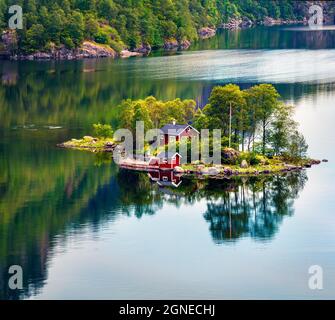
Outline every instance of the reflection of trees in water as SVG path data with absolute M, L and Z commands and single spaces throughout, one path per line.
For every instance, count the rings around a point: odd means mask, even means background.
M 139 99 L 153 94 L 160 99 L 169 100 L 177 97 L 186 98 L 196 98 L 201 88 L 200 84 L 191 85 L 187 82 L 181 82 L 177 83 L 173 80 L 145 80 L 132 70 L 132 64 L 125 61 L 121 63 L 116 61 L 92 59 L 88 61 L 58 62 L 46 62 L 42 64 L 35 62 L 0 62 L 0 80 L 2 84 L 0 88 L 0 128 L 6 128 L 16 125 L 31 124 L 43 124 L 71 125 L 79 123 L 89 128 L 94 123 L 101 121 L 106 122 L 116 121 L 118 115 L 115 107 L 124 99 L 129 98 Z
M 147 178 L 145 174 L 129 172 L 125 171 L 119 182 L 122 186 L 123 181 L 132 181 L 131 185 L 137 185 L 137 190 L 133 192 L 130 185 L 126 184 L 122 189 L 124 196 L 132 195 L 124 203 L 136 203 L 134 212 L 139 210 L 136 216 L 140 217 L 144 214 L 152 214 L 165 203 L 169 203 L 179 207 L 184 204 L 194 205 L 199 201 L 205 200 L 207 204 L 207 210 L 204 214 L 204 218 L 209 224 L 210 231 L 215 242 L 221 244 L 231 241 L 235 241 L 242 237 L 249 237 L 259 240 L 269 240 L 274 236 L 285 216 L 292 216 L 294 212 L 294 201 L 304 187 L 307 180 L 306 172 L 292 172 L 285 175 L 244 178 L 202 180 L 184 179 L 181 185 L 177 188 L 159 188 L 156 184 L 150 188 L 147 183 Z M 129 175 L 133 177 L 122 178 Z M 129 188 L 130 192 L 125 191 Z
M 147 175 L 139 172 L 133 172 L 126 170 L 120 170 L 117 176 L 117 180 L 120 188 L 120 197 L 118 200 L 120 204 L 122 212 L 128 215 L 134 215 L 138 218 L 140 218 L 144 215 L 152 215 L 156 213 L 163 205 L 163 200 L 160 193 L 156 190 L 151 188 L 151 184 L 149 179 Z
M 207 40 L 198 42 L 193 45 L 192 48 L 198 50 L 229 49 L 333 49 L 335 46 L 334 30 L 322 31 L 283 31 L 283 27 L 266 27 L 264 28 L 255 28 L 240 30 L 220 30 L 217 36 Z
M 334 97 L 335 87 L 335 83 L 284 83 L 286 84 L 278 83 L 273 84 L 280 94 L 283 100 L 288 103 L 297 104 L 303 99 L 308 99 L 312 98 L 314 99 L 324 97 Z M 208 97 L 215 85 L 225 85 L 227 82 L 217 82 L 219 83 L 204 86 L 202 91 L 201 98 L 196 99 L 201 107 L 205 106 L 208 102 Z M 246 89 L 252 87 L 256 83 L 237 83 L 242 89 Z
M 70 229 L 82 228 L 84 221 L 93 228 L 104 221 L 104 212 L 99 212 L 99 218 L 94 213 L 94 197 L 99 191 L 101 186 L 109 184 L 115 168 L 110 166 L 99 168 L 93 166 L 93 159 L 91 155 L 72 152 L 64 152 L 50 147 L 48 139 L 37 144 L 33 134 L 29 139 L 16 139 L 14 143 L 6 143 L 6 139 L 0 145 L 0 187 L 0 204 L 0 299 L 15 299 L 32 294 L 42 288 L 47 276 L 47 265 L 56 243 L 65 241 Z M 12 265 L 21 265 L 24 272 L 24 288 L 22 292 L 13 291 L 8 289 L 8 268 Z M 21 133 L 15 131 L 14 136 L 18 137 Z M 99 198 L 103 204 L 103 197 Z M 111 199 L 113 193 L 109 193 Z
M 267 240 L 273 237 L 278 230 L 280 224 L 285 216 L 292 216 L 294 212 L 293 204 L 299 193 L 302 190 L 307 179 L 305 172 L 292 173 L 287 176 L 275 176 L 260 180 L 250 179 L 248 184 L 242 181 L 236 187 L 233 191 L 224 191 L 218 196 L 216 190 L 220 190 L 219 184 L 212 186 L 208 185 L 209 193 L 214 194 L 214 197 L 208 201 L 207 210 L 204 216 L 210 227 L 210 231 L 215 242 L 220 244 L 229 241 L 234 241 L 240 238 L 249 236 L 259 240 Z
M 38 64 L 34 62 L 1 62 L 0 67 L 0 75 L 3 82 L 0 88 L 0 128 L 7 128 L 12 126 L 32 123 L 42 125 L 48 124 L 70 126 L 79 124 L 86 127 L 85 134 L 92 123 L 100 122 L 113 122 L 116 126 L 118 116 L 116 107 L 124 98 L 141 98 L 151 95 L 164 100 L 170 100 L 178 97 L 195 99 L 201 107 L 208 103 L 208 98 L 213 86 L 217 84 L 223 84 L 230 79 L 217 83 L 186 81 L 176 81 L 172 79 L 156 80 L 142 78 L 133 67 L 131 63 L 118 64 L 107 60 L 67 62 Z M 321 84 L 295 83 L 293 84 L 279 84 L 275 85 L 285 100 L 297 100 L 307 95 L 326 94 L 334 92 L 334 84 Z M 240 84 L 243 89 L 255 84 Z M 94 70 L 86 73 L 85 70 Z
M 120 214 L 134 215 L 139 218 L 146 214 L 154 214 L 162 205 L 160 198 L 160 193 L 154 193 L 150 186 L 149 178 L 145 175 L 120 171 L 115 172 L 117 167 L 99 158 L 95 159 L 89 154 L 74 152 L 65 152 L 54 150 L 43 153 L 35 153 L 35 159 L 27 158 L 22 154 L 16 157 L 9 163 L 7 158 L 2 156 L 2 151 L 6 154 L 13 149 L 20 151 L 24 150 L 26 146 L 18 144 L 5 147 L 0 153 L 0 181 L 6 182 L 6 188 L 0 189 L 0 299 L 18 299 L 30 296 L 39 292 L 47 279 L 48 265 L 56 246 L 66 243 L 68 238 L 83 232 L 87 232 L 87 228 L 93 232 L 98 232 L 103 224 L 117 219 Z M 21 291 L 8 290 L 8 268 L 12 265 L 21 265 L 24 273 L 23 282 L 25 288 Z M 40 163 L 37 175 L 36 163 Z
M 52 151 L 48 149 L 46 153 L 36 153 L 36 159 L 25 158 L 19 155 L 9 163 L 6 157 L 0 157 L 1 181 L 6 181 L 6 189 L 1 189 L 0 252 L 0 299 L 15 299 L 30 296 L 42 288 L 47 278 L 48 264 L 56 247 L 65 244 L 68 238 L 82 232 L 87 232 L 87 228 L 93 232 L 98 232 L 105 223 L 116 220 L 123 214 L 140 218 L 145 215 L 152 215 L 168 203 L 180 208 L 183 204 L 192 205 L 204 200 L 208 203 L 208 209 L 204 216 L 210 225 L 210 231 L 216 242 L 221 243 L 227 240 L 247 236 L 262 239 L 270 237 L 276 232 L 284 216 L 293 214 L 293 201 L 305 183 L 306 176 L 295 174 L 284 177 L 268 177 L 245 180 L 239 179 L 229 181 L 211 180 L 193 180 L 185 179 L 179 188 L 160 188 L 156 183 L 152 183 L 146 173 L 139 173 L 121 170 L 110 164 L 96 160 L 89 155 L 81 153 Z M 24 289 L 21 293 L 8 290 L 8 267 L 15 264 L 22 265 L 24 272 Z M 38 174 L 36 172 L 35 163 L 40 163 Z M 16 150 L 21 150 L 17 145 L 10 147 Z M 26 203 L 25 198 L 33 200 Z M 98 168 L 94 163 L 101 164 Z M 11 151 L 6 148 L 3 152 Z

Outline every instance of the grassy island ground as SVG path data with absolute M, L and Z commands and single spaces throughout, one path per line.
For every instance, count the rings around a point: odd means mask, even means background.
M 72 139 L 69 141 L 59 144 L 58 147 L 70 149 L 74 149 L 78 150 L 94 152 L 94 153 L 103 152 L 110 152 L 114 151 L 114 150 L 117 145 L 111 138 L 95 138 L 90 136 L 86 136 L 81 139 Z
M 311 167 L 320 163 L 322 161 L 308 158 L 291 159 L 280 156 L 269 158 L 265 156 L 255 154 L 251 154 L 246 152 L 247 153 L 241 153 L 235 158 L 230 160 L 229 163 L 207 165 L 199 161 L 183 164 L 175 170 L 176 172 L 191 178 L 196 178 L 203 177 L 220 179 L 221 178 L 239 176 L 252 176 L 282 173 L 300 170 Z M 109 161 L 112 161 L 112 153 L 118 145 L 112 138 L 95 138 L 90 136 L 86 136 L 81 139 L 73 139 L 59 145 L 59 147 L 83 151 L 87 151 L 95 153 L 110 153 Z M 229 147 L 225 149 L 229 152 Z M 249 162 L 245 159 L 251 159 Z
M 94 152 L 94 153 L 103 152 L 113 152 L 117 145 L 114 141 L 113 136 L 113 131 L 110 125 L 94 124 L 93 127 L 94 134 L 96 137 L 89 136 L 85 136 L 80 139 L 72 139 L 69 141 L 59 144 L 58 147 L 70 149 L 74 149 L 78 150 Z
M 265 164 L 251 165 L 243 169 L 240 165 L 229 165 L 225 164 L 219 165 L 210 165 L 188 164 L 182 165 L 181 167 L 183 170 L 183 175 L 186 175 L 190 177 L 196 177 L 200 175 L 205 176 L 209 178 L 221 178 L 237 176 L 252 176 L 282 173 L 287 172 L 301 170 L 305 168 L 309 168 L 314 165 L 320 164 L 322 161 L 311 159 L 302 159 L 298 161 L 291 162 L 279 157 L 270 160 Z
M 220 165 L 206 165 L 200 161 L 193 162 L 190 156 L 194 141 L 188 140 L 183 142 L 169 141 L 169 145 L 152 149 L 152 144 L 146 143 L 143 150 L 134 150 L 134 154 L 139 153 L 154 156 L 161 151 L 176 150 L 178 153 L 181 149 L 181 143 L 186 143 L 187 153 L 186 163 L 176 169 L 177 172 L 192 175 L 212 176 L 257 175 L 291 171 L 310 167 L 321 162 L 307 157 L 308 146 L 303 136 L 298 129 L 299 125 L 293 118 L 294 108 L 284 103 L 276 89 L 271 84 L 262 84 L 243 90 L 238 86 L 233 84 L 214 87 L 211 93 L 208 104 L 203 108 L 199 108 L 194 100 L 186 100 L 176 99 L 172 101 L 161 101 L 153 97 L 137 100 L 124 100 L 116 109 L 118 115 L 117 119 L 111 119 L 105 122 L 113 122 L 113 127 L 127 129 L 136 137 L 137 124 L 140 120 L 143 124 L 145 133 L 154 128 L 160 128 L 175 121 L 178 124 L 190 124 L 200 132 L 199 152 L 206 150 L 211 154 L 215 151 L 217 160 L 221 157 Z M 94 128 L 93 136 L 86 136 L 79 140 L 73 139 L 60 145 L 60 147 L 99 152 L 112 152 L 118 147 L 118 143 L 113 139 L 114 135 L 111 125 L 96 124 Z M 208 139 L 203 139 L 205 133 L 202 129 L 207 129 Z M 213 133 L 219 129 L 220 133 L 219 138 Z

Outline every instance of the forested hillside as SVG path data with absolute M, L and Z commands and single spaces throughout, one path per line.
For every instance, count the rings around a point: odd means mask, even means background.
M 198 30 L 202 27 L 217 26 L 233 17 L 246 17 L 254 22 L 261 21 L 267 16 L 275 18 L 290 19 L 300 19 L 304 16 L 301 1 L 285 0 L 180 0 L 45 0 L 0 0 L 0 29 L 5 30 L 9 18 L 8 9 L 11 4 L 18 4 L 23 7 L 24 17 L 24 29 L 18 32 L 19 36 L 18 45 L 19 50 L 27 53 L 39 50 L 45 50 L 63 45 L 70 49 L 80 46 L 83 40 L 92 40 L 98 43 L 109 45 L 118 52 L 125 47 L 132 49 L 137 48 L 142 45 L 149 45 L 154 48 L 163 46 L 166 41 L 173 39 L 180 42 L 184 40 L 192 41 L 198 39 Z

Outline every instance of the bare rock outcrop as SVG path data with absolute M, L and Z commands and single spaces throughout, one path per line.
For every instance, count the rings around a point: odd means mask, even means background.
M 79 55 L 83 55 L 83 57 L 88 58 L 109 57 L 115 58 L 117 55 L 116 51 L 115 51 L 111 48 L 108 46 L 101 45 L 90 41 L 84 41 L 84 42 L 79 50 Z
M 175 39 L 166 39 L 163 48 L 166 50 L 175 50 L 179 48 L 179 42 Z
M 220 26 L 224 29 L 228 29 L 231 30 L 240 29 L 243 21 L 241 18 L 232 18 L 226 23 L 224 23 Z
M 222 152 L 222 156 L 224 160 L 225 163 L 231 164 L 235 164 L 238 159 L 240 155 L 240 152 L 232 148 L 225 148 Z
M 137 48 L 133 49 L 135 50 L 133 51 L 141 54 L 144 55 L 149 55 L 151 53 L 152 49 L 153 48 L 149 45 L 151 44 L 143 44 Z
M 250 166 L 249 165 L 247 161 L 245 160 L 243 160 L 240 166 L 241 168 L 246 169 Z
M 303 23 L 303 24 L 307 23 L 307 18 L 306 18 L 302 20 L 289 20 L 279 19 L 275 19 L 271 17 L 265 17 L 263 20 L 263 25 L 267 26 L 282 25 L 299 24 Z
M 13 51 L 17 50 L 18 46 L 18 39 L 17 34 L 15 30 L 7 30 L 2 32 L 0 44 L 0 55 L 7 56 L 11 55 L 13 52 Z
M 254 22 L 250 19 L 247 17 L 241 17 L 243 18 L 238 17 L 234 17 L 230 19 L 229 20 L 227 23 L 224 23 L 220 26 L 224 29 L 234 30 L 239 29 L 245 29 L 254 26 Z
M 167 39 L 164 44 L 163 49 L 168 51 L 171 50 L 186 50 L 190 47 L 191 43 L 190 41 L 186 39 L 179 41 L 173 38 L 169 39 Z
M 207 39 L 215 36 L 216 34 L 216 29 L 208 27 L 205 27 L 201 28 L 198 32 L 200 38 L 203 39 Z
M 13 55 L 11 59 L 18 60 L 48 60 L 52 59 L 59 60 L 73 60 L 87 58 L 104 58 L 108 57 L 115 58 L 117 57 L 117 53 L 111 48 L 107 46 L 98 44 L 94 42 L 88 41 L 84 41 L 81 47 L 77 49 L 69 49 L 64 46 L 57 48 L 53 47 L 48 51 L 39 51 L 28 55 L 24 54 Z
M 120 57 L 126 59 L 128 58 L 141 56 L 143 55 L 142 53 L 126 50 L 122 50 L 120 53 Z
M 191 43 L 190 41 L 185 39 L 185 40 L 180 41 L 179 46 L 179 47 L 181 50 L 185 50 L 189 49 L 190 45 L 191 47 Z

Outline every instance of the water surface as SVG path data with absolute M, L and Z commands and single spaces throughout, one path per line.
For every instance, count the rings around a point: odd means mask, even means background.
M 280 28 L 276 27 L 236 31 L 224 31 L 214 38 L 194 45 L 189 52 L 127 60 L 95 60 L 71 62 L 0 62 L 1 85 L 0 92 L 0 299 L 68 299 L 213 298 L 217 299 L 232 298 L 334 298 L 335 286 L 334 233 L 335 229 L 334 170 L 335 150 L 333 141 L 335 85 L 335 57 L 334 30 L 311 31 L 301 28 Z M 124 98 L 143 98 L 152 94 L 161 99 L 192 98 L 204 106 L 213 85 L 237 82 L 243 89 L 260 82 L 274 83 L 286 102 L 296 105 L 296 118 L 310 146 L 310 155 L 319 159 L 327 158 L 330 162 L 301 173 L 280 177 L 205 183 L 171 177 L 179 187 L 161 187 L 146 175 L 121 171 L 104 156 L 57 149 L 55 144 L 88 133 L 93 122 L 116 122 L 115 106 Z M 24 272 L 24 290 L 17 292 L 8 289 L 8 267 L 15 264 L 22 265 Z M 313 291 L 308 288 L 308 268 L 316 263 L 324 269 L 324 291 Z

